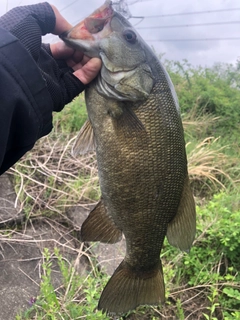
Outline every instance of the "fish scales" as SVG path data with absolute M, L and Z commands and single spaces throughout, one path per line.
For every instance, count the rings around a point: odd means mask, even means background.
M 176 94 L 168 74 L 155 55 L 126 19 L 112 9 L 111 2 L 107 2 L 91 15 L 85 24 L 84 21 L 62 36 L 64 41 L 75 48 L 84 50 L 87 55 L 101 57 L 103 64 L 101 72 L 97 79 L 90 84 L 85 93 L 86 102 L 89 119 L 81 130 L 74 149 L 83 152 L 96 146 L 99 181 L 102 195 L 100 201 L 83 224 L 81 230 L 81 236 L 84 241 L 99 241 L 113 243 L 117 242 L 123 233 L 126 239 L 126 256 L 118 267 L 104 289 L 99 302 L 98 308 L 109 314 L 123 314 L 142 304 L 157 304 L 164 302 L 165 290 L 160 255 L 165 235 L 171 244 L 185 251 L 189 250 L 195 235 L 196 222 L 194 201 L 189 184 L 183 128 Z M 80 30 L 84 30 L 82 38 Z
M 121 131 L 114 131 L 112 121 L 107 125 L 107 115 L 102 118 L 103 111 L 90 103 L 88 110 L 90 120 L 93 126 L 96 137 L 98 167 L 102 196 L 116 224 L 123 232 L 126 238 L 129 260 L 134 259 L 136 267 L 152 265 L 153 261 L 158 261 L 161 246 L 166 233 L 167 224 L 175 215 L 178 207 L 184 183 L 186 162 L 185 152 L 182 135 L 174 133 L 183 131 L 180 121 L 171 121 L 166 131 L 165 117 L 170 119 L 178 117 L 176 109 L 172 102 L 172 114 L 169 115 L 168 105 L 159 105 L 159 99 L 156 100 L 155 90 L 162 92 L 155 86 L 152 95 L 152 100 L 150 93 L 151 108 L 144 104 L 135 111 L 138 118 L 144 124 L 146 131 L 141 134 L 137 133 L 134 138 L 129 137 L 127 143 L 123 127 Z M 93 87 L 94 93 L 86 92 L 86 100 L 90 93 L 98 103 L 105 108 L 110 101 L 99 95 Z M 154 232 L 145 239 L 146 230 L 154 228 L 156 224 L 158 232 Z M 142 254 L 132 248 L 131 242 L 135 243 L 137 238 L 138 247 L 141 247 Z M 94 128 L 95 118 L 106 125 Z M 154 250 L 149 251 L 149 243 L 155 242 Z M 108 133 L 111 126 L 112 133 L 110 138 Z M 149 121 L 148 114 L 154 115 Z M 162 160 L 168 158 L 167 164 Z M 148 260 L 141 258 L 147 255 Z M 99 99 L 106 100 L 99 103 Z M 168 110 L 167 114 L 164 114 L 164 110 Z M 162 230 L 158 231 L 159 225 Z

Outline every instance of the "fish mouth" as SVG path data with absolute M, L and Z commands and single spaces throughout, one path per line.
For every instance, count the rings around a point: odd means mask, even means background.
M 99 41 L 104 38 L 111 34 L 112 31 L 110 26 L 110 22 L 114 14 L 111 1 L 107 0 L 101 7 L 96 10 L 88 17 L 83 20 L 75 26 L 69 30 L 61 34 L 59 37 L 69 46 L 82 51 L 87 55 L 91 57 L 99 57 Z

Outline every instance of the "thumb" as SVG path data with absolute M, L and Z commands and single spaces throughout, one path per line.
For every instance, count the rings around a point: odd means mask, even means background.
M 56 20 L 55 27 L 52 33 L 58 35 L 59 35 L 65 31 L 66 31 L 72 28 L 72 25 L 62 16 L 57 8 L 53 5 L 51 5 L 52 8 L 54 12 Z
M 83 67 L 81 63 L 79 64 L 80 68 L 78 70 L 78 66 L 77 64 L 74 68 L 74 70 L 76 70 L 73 74 L 85 85 L 89 83 L 96 77 L 99 72 L 101 68 L 102 63 L 100 59 L 98 58 L 92 58 L 83 65 Z

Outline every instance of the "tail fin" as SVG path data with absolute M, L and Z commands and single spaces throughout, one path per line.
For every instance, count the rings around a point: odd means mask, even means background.
M 104 313 L 116 315 L 122 314 L 134 309 L 140 305 L 157 305 L 164 302 L 165 298 L 165 290 L 162 267 L 161 262 L 153 269 L 149 271 L 145 270 L 140 272 L 133 270 L 129 264 L 123 260 L 122 262 L 115 271 L 103 291 L 99 301 L 98 308 L 100 310 Z

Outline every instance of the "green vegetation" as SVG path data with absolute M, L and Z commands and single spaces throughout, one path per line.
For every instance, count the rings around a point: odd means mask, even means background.
M 226 141 L 236 142 L 238 139 L 239 129 L 240 110 L 239 106 L 240 92 L 240 74 L 239 70 L 240 62 L 235 66 L 227 64 L 217 64 L 211 68 L 204 68 L 202 67 L 194 68 L 186 61 L 181 62 L 166 61 L 166 67 L 174 83 L 178 96 L 183 116 L 188 116 L 194 112 L 194 116 L 210 115 L 218 118 L 207 129 L 207 136 L 221 136 L 225 142 Z M 238 141 L 238 147 L 240 142 Z
M 88 320 L 97 319 L 103 319 L 102 313 L 96 310 L 96 303 L 100 296 L 102 283 L 106 283 L 106 277 L 95 270 L 92 271 L 96 274 L 94 276 L 90 274 L 84 278 L 77 274 L 73 266 L 67 264 L 64 260 L 58 249 L 54 248 L 54 256 L 52 256 L 48 249 L 44 250 L 43 255 L 44 261 L 42 265 L 43 272 L 41 285 L 40 288 L 40 294 L 37 300 L 32 302 L 33 304 L 31 308 L 22 315 L 17 316 L 16 320 L 25 319 L 43 319 L 52 320 L 63 319 L 67 320 L 76 319 L 84 319 Z M 52 266 L 52 260 L 55 256 L 62 276 L 62 286 L 57 290 L 55 290 L 51 280 Z M 108 320 L 108 317 L 103 318 Z
M 205 206 L 197 206 L 197 215 L 198 219 L 196 239 L 189 255 L 180 253 L 175 249 L 170 247 L 167 243 L 163 253 L 167 260 L 171 262 L 171 267 L 174 268 L 175 273 L 170 286 L 170 291 L 177 287 L 184 287 L 188 284 L 187 288 L 197 289 L 202 295 L 202 300 L 205 295 L 205 312 L 210 318 L 206 319 L 218 319 L 220 313 L 225 319 L 234 319 L 233 314 L 235 311 L 240 310 L 240 276 L 239 272 L 240 268 L 240 262 L 239 258 L 240 252 L 240 231 L 239 227 L 240 221 L 240 212 L 239 193 L 235 193 L 231 195 L 227 192 L 221 192 L 213 197 Z M 180 295 L 187 294 L 184 288 Z M 213 317 L 214 314 L 218 314 L 218 316 Z
M 189 254 L 183 253 L 172 247 L 165 240 L 162 257 L 166 286 L 166 305 L 157 307 L 141 307 L 119 319 L 152 319 L 212 319 L 240 320 L 240 156 L 239 124 L 240 120 L 240 62 L 235 65 L 218 64 L 211 68 L 193 67 L 186 61 L 181 62 L 165 61 L 166 65 L 177 91 L 182 111 L 185 130 L 189 165 L 189 172 L 197 206 L 197 233 L 195 242 Z M 70 149 L 74 138 L 87 117 L 82 96 L 54 117 L 55 128 L 51 135 L 41 140 L 33 151 L 17 164 L 13 171 L 17 193 L 29 220 L 37 216 L 48 217 L 53 214 L 56 220 L 70 206 L 80 202 L 95 202 L 100 196 L 98 184 L 96 164 L 94 154 L 77 159 L 71 158 Z M 74 265 L 66 263 L 59 251 L 50 252 L 47 248 L 43 253 L 42 278 L 39 295 L 30 309 L 24 314 L 19 315 L 16 319 L 45 319 L 49 320 L 62 319 L 118 319 L 107 317 L 96 311 L 99 297 L 108 277 L 98 268 L 97 259 L 91 256 L 90 270 L 84 276 L 77 273 Z M 62 280 L 62 285 L 59 289 L 54 288 L 51 276 L 53 259 L 57 260 Z

